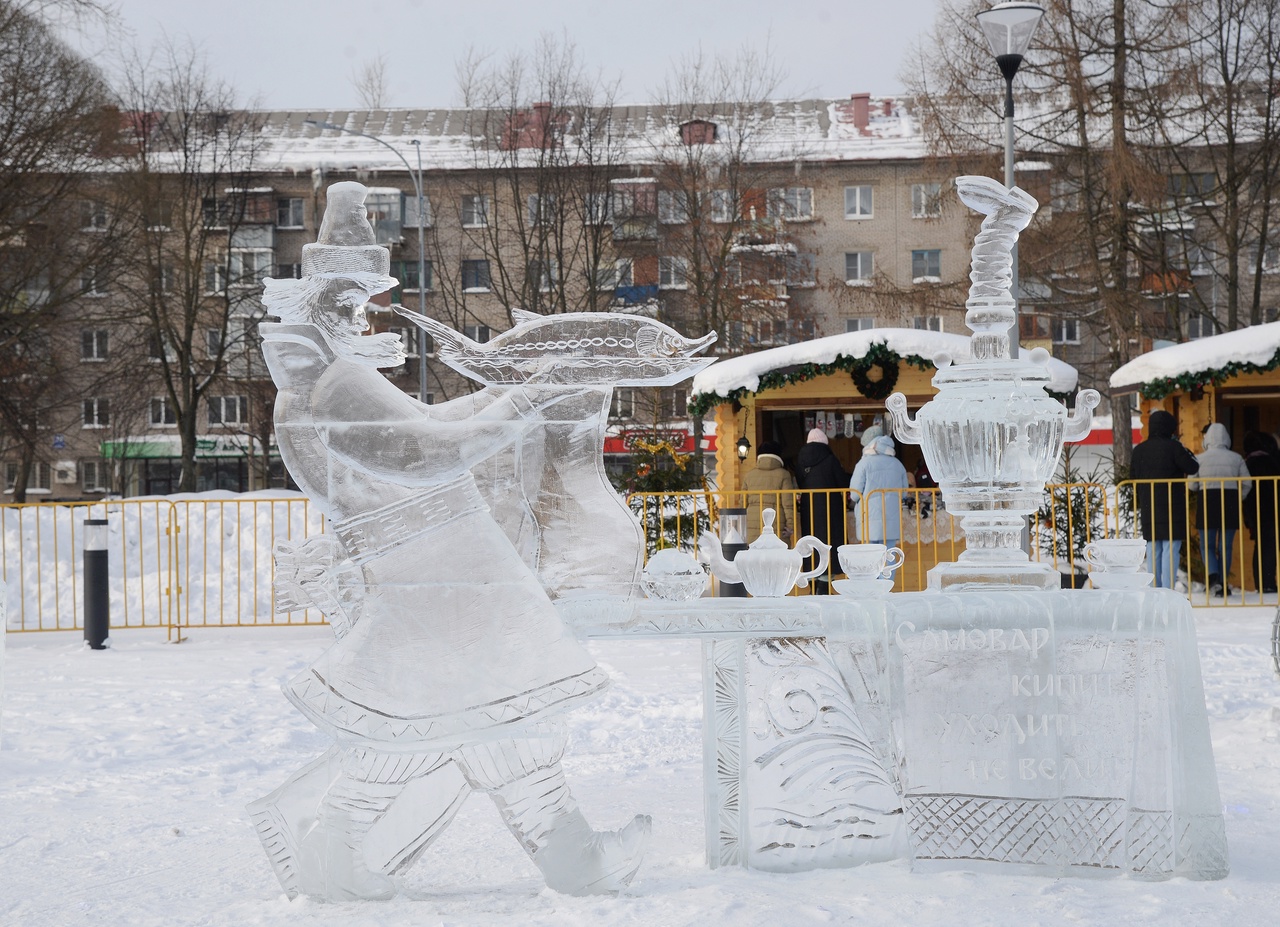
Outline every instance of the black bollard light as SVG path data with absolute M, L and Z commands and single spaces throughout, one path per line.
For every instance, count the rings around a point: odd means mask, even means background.
M 722 555 L 725 560 L 732 561 L 738 552 L 745 550 L 750 546 L 746 543 L 747 523 L 747 510 L 743 508 L 721 508 L 719 514 L 719 536 L 721 541 Z M 721 581 L 718 587 L 718 597 L 748 597 L 744 584 L 739 583 L 729 583 Z
M 109 631 L 108 530 L 108 519 L 85 519 L 83 586 L 84 624 L 84 637 L 91 649 L 100 650 L 105 649 Z

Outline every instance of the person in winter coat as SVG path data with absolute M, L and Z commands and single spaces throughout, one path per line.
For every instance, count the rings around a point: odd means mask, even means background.
M 845 471 L 829 446 L 827 436 L 822 429 L 814 428 L 807 434 L 807 442 L 797 455 L 795 479 L 800 490 L 840 490 L 832 492 L 801 496 L 798 503 L 801 534 L 811 534 L 834 548 L 845 543 L 846 507 L 844 490 L 849 486 L 850 474 Z M 814 594 L 830 594 L 829 576 L 815 578 Z
M 907 470 L 897 458 L 893 438 L 882 436 L 877 438 L 866 448 L 862 457 L 855 466 L 849 487 L 858 493 L 858 525 L 866 527 L 861 539 L 866 542 L 883 543 L 891 547 L 896 546 L 901 538 L 901 513 L 902 493 L 888 491 L 907 489 L 909 484 Z
M 1251 492 L 1252 480 L 1248 479 L 1249 471 L 1243 457 L 1230 449 L 1231 438 L 1224 424 L 1212 423 L 1203 436 L 1204 450 L 1196 458 L 1199 464 L 1198 479 L 1188 481 L 1188 489 L 1199 492 L 1195 523 L 1200 532 L 1203 556 L 1207 574 L 1206 584 L 1211 595 L 1222 595 L 1228 590 L 1227 581 L 1231 568 L 1234 539 L 1240 524 L 1241 501 Z
M 773 508 L 777 514 L 774 524 L 775 532 L 781 537 L 789 537 L 791 522 L 789 518 L 795 504 L 795 495 L 784 491 L 797 489 L 793 475 L 787 470 L 781 457 L 782 449 L 777 442 L 764 442 L 760 446 L 755 467 L 744 476 L 743 484 L 747 514 L 748 542 L 755 540 L 761 532 L 761 513 L 764 508 Z
M 1181 546 L 1187 535 L 1187 493 L 1184 485 L 1142 482 L 1149 480 L 1174 480 L 1197 474 L 1200 467 L 1199 461 L 1175 438 L 1176 422 L 1173 415 L 1163 410 L 1151 412 L 1148 423 L 1148 438 L 1134 448 L 1131 461 L 1131 477 L 1137 481 L 1136 497 L 1142 532 L 1148 543 L 1148 567 L 1155 576 L 1155 586 L 1170 588 L 1175 586 Z
M 1261 478 L 1256 480 L 1252 500 L 1244 505 L 1243 518 L 1255 545 L 1255 562 L 1258 587 L 1264 593 L 1277 593 L 1277 548 L 1280 537 L 1277 522 L 1277 480 L 1264 478 L 1280 476 L 1280 446 L 1270 433 L 1251 431 L 1244 436 L 1243 445 L 1245 462 L 1251 476 Z

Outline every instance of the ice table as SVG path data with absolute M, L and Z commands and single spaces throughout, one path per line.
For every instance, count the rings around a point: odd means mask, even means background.
M 610 609 L 570 599 L 561 605 L 566 617 L 586 635 L 600 637 L 694 636 L 704 639 L 704 757 L 708 863 L 784 871 L 851 865 L 909 855 L 915 866 L 1017 867 L 1044 874 L 1127 872 L 1145 878 L 1222 878 L 1228 870 L 1225 834 L 1207 723 L 1192 613 L 1187 599 L 1166 589 L 1120 592 L 1077 591 L 919 592 L 869 599 L 822 597 L 615 602 Z

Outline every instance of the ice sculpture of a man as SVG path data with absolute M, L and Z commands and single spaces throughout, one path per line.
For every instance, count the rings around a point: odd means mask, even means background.
M 375 244 L 360 183 L 333 184 L 318 242 L 304 247 L 302 280 L 268 280 L 264 302 L 282 322 L 262 325 L 263 349 L 278 392 L 274 417 L 279 450 L 292 476 L 330 520 L 331 534 L 308 549 L 329 552 L 303 585 L 330 591 L 325 600 L 340 640 L 286 688 L 286 694 L 306 716 L 336 739 L 337 747 L 249 809 L 286 892 L 334 900 L 388 898 L 396 890 L 388 874 L 407 867 L 448 824 L 469 790 L 486 791 L 551 888 L 567 893 L 612 892 L 628 883 L 638 867 L 651 825 L 640 815 L 619 832 L 595 832 L 589 827 L 568 789 L 560 762 L 566 739 L 560 713 L 602 690 L 607 677 L 565 628 L 539 582 L 481 500 L 471 470 L 542 422 L 564 396 L 520 387 L 491 387 L 465 398 L 427 407 L 398 391 L 377 370 L 404 361 L 398 336 L 366 335 L 365 301 L 391 287 L 388 250 Z M 364 852 L 366 836 L 410 786 L 430 782 L 431 807 L 403 810 L 413 826 L 401 853 L 372 867 Z M 356 572 L 356 582 L 339 582 L 326 563 Z

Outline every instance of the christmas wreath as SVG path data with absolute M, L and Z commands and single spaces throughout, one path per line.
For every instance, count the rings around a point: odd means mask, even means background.
M 864 397 L 874 400 L 884 400 L 892 393 L 899 375 L 899 366 L 896 360 L 886 357 L 873 358 L 869 356 L 854 364 L 850 369 L 850 376 L 858 390 Z M 873 368 L 880 369 L 880 379 L 872 380 L 868 375 Z

